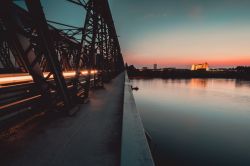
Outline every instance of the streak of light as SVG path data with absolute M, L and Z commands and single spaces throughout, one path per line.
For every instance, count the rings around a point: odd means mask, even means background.
M 0 85 L 9 84 L 13 84 L 23 82 L 33 82 L 33 80 L 31 76 L 27 73 L 23 74 L 0 74 Z M 75 76 L 76 74 L 76 72 L 75 71 L 71 71 L 69 72 L 63 72 L 63 76 L 66 78 L 70 78 Z M 98 73 L 98 71 L 96 70 L 91 70 L 90 72 L 86 70 L 84 70 L 80 72 L 83 75 L 88 75 L 90 73 L 92 75 Z M 46 77 L 50 74 L 47 72 L 43 73 L 44 75 L 44 77 Z M 52 75 L 48 78 L 53 79 L 53 75 Z
M 38 96 L 35 96 L 25 99 L 17 101 L 13 103 L 8 104 L 3 106 L 0 106 L 0 110 L 2 110 L 8 107 L 16 105 L 22 103 L 32 100 L 36 99 L 42 96 L 40 95 L 36 95 Z
M 71 77 L 76 75 L 76 72 L 64 72 L 63 75 L 65 77 Z
M 84 75 L 88 75 L 88 71 L 81 71 L 81 74 Z
M 91 74 L 97 74 L 99 72 L 96 70 L 91 70 Z
M 1 77 L 0 80 L 0 84 L 8 84 L 12 83 L 25 82 L 33 80 L 31 79 L 33 78 L 29 75 L 25 76 L 17 76 L 5 77 Z

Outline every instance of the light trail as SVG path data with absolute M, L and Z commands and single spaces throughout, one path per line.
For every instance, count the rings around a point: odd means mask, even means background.
M 42 96 L 41 95 L 37 95 L 35 96 L 21 100 L 11 103 L 6 105 L 0 106 L 0 110 L 2 110 L 15 105 L 27 102 L 28 101 L 38 99 Z
M 0 83 L 1 85 L 15 83 L 23 82 L 27 82 L 32 81 L 32 77 L 29 75 L 25 76 L 10 76 L 4 77 L 0 76 Z
M 11 84 L 21 83 L 26 82 L 33 82 L 33 80 L 31 76 L 27 73 L 23 74 L 0 74 L 0 85 Z M 66 78 L 74 77 L 76 74 L 76 72 L 75 71 L 72 71 L 68 72 L 63 72 L 63 76 Z M 82 71 L 81 70 L 81 75 L 88 75 L 89 72 L 92 75 L 96 74 L 99 72 L 96 70 L 91 70 L 90 72 L 86 70 Z M 50 74 L 47 72 L 42 74 L 44 74 L 44 77 L 46 77 Z M 48 78 L 53 79 L 53 75 L 52 75 Z

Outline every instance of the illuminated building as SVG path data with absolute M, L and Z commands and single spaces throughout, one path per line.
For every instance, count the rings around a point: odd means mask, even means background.
M 200 64 L 193 64 L 191 69 L 192 71 L 199 70 L 204 70 L 208 71 L 209 70 L 209 66 L 207 62 L 206 63 Z

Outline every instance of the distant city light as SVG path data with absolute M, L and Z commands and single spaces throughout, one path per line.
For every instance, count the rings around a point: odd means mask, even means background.
M 206 63 L 200 64 L 193 64 L 191 68 L 192 71 L 200 70 L 204 70 L 208 71 L 209 70 L 209 66 L 207 62 Z

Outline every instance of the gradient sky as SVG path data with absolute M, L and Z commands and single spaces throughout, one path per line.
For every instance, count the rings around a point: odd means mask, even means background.
M 228 67 L 240 65 L 250 65 L 250 0 L 109 0 L 114 19 L 116 26 L 117 32 L 120 37 L 121 48 L 126 61 L 130 64 L 134 64 L 139 67 L 146 66 L 151 66 L 155 63 L 165 67 L 175 67 L 189 68 L 191 64 L 207 62 L 213 67 Z M 47 18 L 53 20 L 66 23 L 77 26 L 82 26 L 84 21 L 85 13 L 78 7 L 63 0 L 42 0 L 42 2 Z

